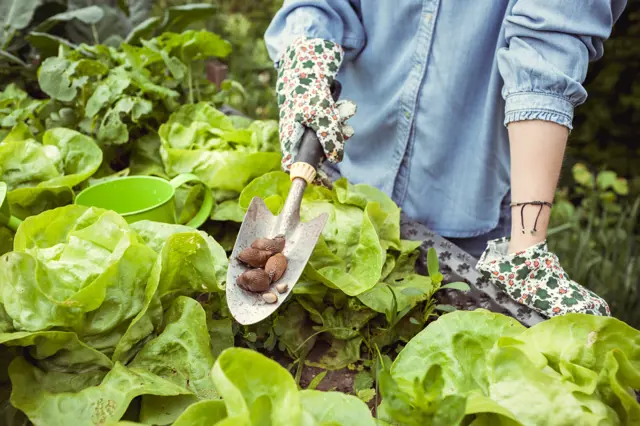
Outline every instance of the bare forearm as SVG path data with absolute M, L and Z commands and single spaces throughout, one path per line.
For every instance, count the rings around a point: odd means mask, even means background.
M 511 194 L 513 202 L 520 203 L 535 201 L 552 202 L 554 197 L 561 169 L 568 136 L 568 129 L 555 123 L 537 120 L 529 121 L 512 122 L 508 126 L 511 154 Z M 510 251 L 513 252 L 525 249 L 544 240 L 547 232 L 550 214 L 550 208 L 546 206 L 528 205 L 524 207 L 524 224 L 521 219 L 521 207 L 512 207 L 512 226 Z M 536 232 L 532 233 L 535 224 Z

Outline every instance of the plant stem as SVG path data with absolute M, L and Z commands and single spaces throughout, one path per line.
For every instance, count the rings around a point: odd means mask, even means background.
M 14 37 L 15 33 L 16 32 L 9 33 L 9 35 L 7 38 L 7 32 L 5 29 L 4 34 L 5 42 L 4 42 L 0 48 L 0 49 L 4 50 L 8 50 L 7 49 Z
M 92 24 L 91 26 L 92 34 L 94 41 L 94 42 L 96 45 L 100 44 L 99 36 L 95 24 Z
M 318 331 L 312 334 L 293 351 L 297 353 L 309 340 L 318 335 L 328 331 L 340 330 L 353 331 L 351 328 L 343 327 L 335 327 L 331 328 L 325 328 Z
M 188 75 L 189 95 L 189 103 L 192 104 L 194 103 L 193 89 L 192 72 L 192 66 L 193 65 L 189 64 L 188 69 Z
M 549 229 L 547 233 L 547 237 L 554 235 L 554 234 L 562 232 L 566 230 L 572 229 L 575 226 L 571 223 L 565 223 L 565 224 Z

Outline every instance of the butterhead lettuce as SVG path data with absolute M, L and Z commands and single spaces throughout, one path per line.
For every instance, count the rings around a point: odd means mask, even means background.
M 15 236 L 13 251 L 0 257 L 0 343 L 4 349 L 25 348 L 7 359 L 11 385 L 11 405 L 25 413 L 33 425 L 98 425 L 120 420 L 134 398 L 142 395 L 142 413 L 150 419 L 169 418 L 168 425 L 192 402 L 219 398 L 209 375 L 214 359 L 204 308 L 191 295 L 223 291 L 227 259 L 224 251 L 209 235 L 188 227 L 143 221 L 130 225 L 116 213 L 101 209 L 70 205 L 27 218 L 20 226 Z M 166 414 L 167 403 L 177 411 Z
M 399 416 L 398 406 L 414 412 L 412 417 L 417 419 L 425 413 L 436 411 L 449 395 L 466 398 L 464 418 L 479 424 L 506 425 L 569 425 L 582 424 L 631 425 L 640 422 L 640 406 L 636 401 L 634 390 L 640 388 L 640 332 L 614 318 L 575 314 L 556 317 L 527 329 L 511 318 L 481 310 L 469 312 L 456 312 L 445 315 L 418 334 L 399 354 L 390 369 L 391 382 L 384 386 L 381 411 L 388 420 Z M 438 389 L 438 394 L 425 399 L 423 389 Z M 432 374 L 436 369 L 439 373 L 437 377 Z M 397 401 L 408 401 L 404 406 Z
M 237 128 L 231 119 L 208 103 L 202 102 L 183 106 L 170 116 L 169 120 L 161 126 L 158 132 L 162 143 L 160 151 L 166 172 L 170 177 L 182 173 L 192 173 L 198 175 L 211 189 L 240 192 L 253 179 L 267 172 L 278 169 L 280 165 L 280 154 L 277 150 L 277 122 L 253 122 L 246 128 Z
M 73 201 L 73 188 L 86 180 L 96 172 L 102 163 L 102 152 L 92 138 L 67 128 L 56 128 L 47 130 L 42 136 L 41 143 L 35 139 L 25 124 L 19 122 L 0 144 L 0 180 L 6 183 L 9 190 L 8 197 L 13 215 L 21 218 L 40 213 L 46 210 L 69 204 Z

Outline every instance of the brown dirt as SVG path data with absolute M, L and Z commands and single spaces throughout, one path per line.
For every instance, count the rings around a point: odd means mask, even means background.
M 300 376 L 300 380 L 299 384 L 302 389 L 306 389 L 316 376 L 326 371 L 326 375 L 315 388 L 315 390 L 324 391 L 335 391 L 351 395 L 355 395 L 354 387 L 355 379 L 358 372 L 347 368 L 336 370 L 326 370 L 322 368 L 304 365 Z M 290 367 L 292 361 L 286 354 L 279 352 L 270 354 L 270 357 L 286 368 Z M 376 407 L 381 401 L 378 394 L 377 396 L 367 403 L 374 417 L 376 412 Z M 312 359 L 319 359 L 323 350 L 314 348 L 307 358 Z M 295 375 L 296 371 L 294 366 L 290 371 Z
M 354 383 L 357 372 L 346 368 L 338 370 L 330 371 L 317 367 L 313 367 L 305 365 L 300 376 L 300 387 L 306 389 L 315 377 L 324 371 L 328 371 L 326 375 L 315 389 L 322 391 L 337 391 L 349 394 L 354 394 Z M 269 356 L 287 369 L 291 366 L 292 360 L 285 354 L 281 352 L 275 352 Z M 294 375 L 296 371 L 296 367 L 289 369 Z M 310 353 L 309 358 L 313 359 L 318 358 Z
M 353 394 L 354 381 L 357 372 L 346 369 L 341 369 L 343 370 L 328 371 L 326 375 L 318 385 L 315 390 L 326 391 L 337 391 L 349 394 Z M 307 388 L 311 382 L 316 376 L 324 371 L 322 368 L 305 366 L 301 374 L 300 385 L 303 388 Z

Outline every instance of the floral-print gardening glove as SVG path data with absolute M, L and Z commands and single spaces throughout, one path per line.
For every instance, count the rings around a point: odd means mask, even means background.
M 501 288 L 512 298 L 518 302 L 528 306 L 547 318 L 568 313 L 581 313 L 605 316 L 611 316 L 607 302 L 594 293 L 572 280 L 562 268 L 556 255 L 548 251 L 547 242 L 544 241 L 520 252 L 508 254 L 509 238 L 502 238 L 490 241 L 487 248 L 481 257 L 476 267 L 491 282 Z
M 305 127 L 309 127 L 315 131 L 329 161 L 337 163 L 343 160 L 344 142 L 353 135 L 353 129 L 344 123 L 355 114 L 356 107 L 354 103 L 346 100 L 335 102 L 332 98 L 330 88 L 342 62 L 343 50 L 341 46 L 327 40 L 301 37 L 288 47 L 279 66 L 278 77 L 276 89 L 280 114 L 279 128 L 281 145 L 283 169 L 288 171 L 295 160 Z

